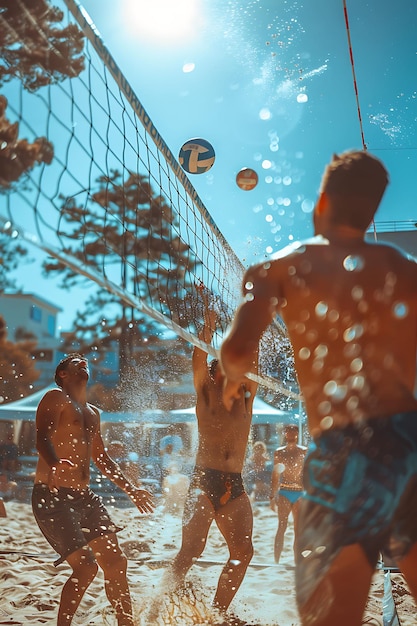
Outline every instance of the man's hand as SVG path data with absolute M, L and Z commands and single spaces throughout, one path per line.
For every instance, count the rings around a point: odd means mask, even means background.
M 234 401 L 240 398 L 245 391 L 244 387 L 241 381 L 230 381 L 227 379 L 225 379 L 223 387 L 223 403 L 226 409 L 230 412 L 232 408 Z
M 59 478 L 62 471 L 64 471 L 67 469 L 75 469 L 76 465 L 68 459 L 60 459 L 55 465 L 50 468 L 48 476 L 48 487 L 50 491 L 55 493 L 59 490 L 60 482 Z
M 154 509 L 153 497 L 151 493 L 144 489 L 134 488 L 131 490 L 129 489 L 128 495 L 139 511 L 141 513 L 153 513 Z

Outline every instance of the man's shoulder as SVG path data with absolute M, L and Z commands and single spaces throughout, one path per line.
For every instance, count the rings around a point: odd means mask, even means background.
M 68 394 L 61 388 L 57 387 L 49 390 L 46 392 L 40 401 L 38 406 L 38 410 L 46 409 L 48 410 L 60 408 L 61 409 L 67 404 L 69 404 L 70 400 Z
M 67 395 L 63 390 L 62 388 L 57 387 L 46 391 L 41 400 L 41 402 L 45 401 L 46 400 L 62 398 Z
M 408 262 L 413 265 L 417 265 L 417 258 L 409 253 L 394 242 L 381 240 L 373 241 L 365 241 L 367 249 L 377 251 L 382 254 L 396 258 L 405 262 L 406 263 Z
M 89 402 L 87 402 L 87 407 L 97 414 L 100 418 L 101 414 L 101 410 L 95 405 Z
M 284 451 L 285 453 L 285 446 L 279 446 L 274 452 L 274 457 L 277 456 L 281 455 Z
M 313 237 L 308 239 L 293 242 L 280 250 L 276 252 L 271 255 L 271 261 L 277 261 L 305 252 L 306 247 L 312 245 L 317 245 L 323 242 L 322 238 Z

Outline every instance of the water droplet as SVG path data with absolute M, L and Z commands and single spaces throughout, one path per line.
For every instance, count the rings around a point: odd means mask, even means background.
M 322 430 L 327 430 L 331 428 L 333 424 L 333 418 L 330 416 L 325 416 L 320 422 L 320 426 Z
M 304 347 L 300 349 L 299 354 L 299 358 L 302 360 L 306 360 L 310 357 L 311 353 L 309 349 L 305 347 Z
M 363 363 L 362 359 L 358 358 L 356 358 L 351 361 L 350 368 L 352 372 L 359 372 L 363 367 Z
M 345 342 L 349 342 L 361 337 L 363 334 L 363 326 L 360 324 L 356 324 L 344 330 L 343 337 Z
M 336 381 L 332 380 L 329 380 L 324 386 L 323 390 L 326 395 L 331 396 L 335 393 L 337 389 L 337 385 Z
M 400 319 L 405 318 L 408 314 L 408 306 L 406 303 L 402 302 L 396 302 L 395 304 L 394 302 L 393 310 L 394 316 Z
M 314 354 L 315 352 L 315 356 L 319 358 L 323 358 L 326 357 L 328 353 L 328 349 L 327 345 L 323 344 L 319 344 L 315 349 Z
M 315 310 L 317 317 L 325 317 L 327 313 L 328 309 L 328 305 L 324 302 L 322 301 L 316 304 Z
M 352 272 L 354 271 L 358 271 L 362 270 L 364 266 L 364 262 L 362 257 L 358 255 L 349 255 L 344 259 L 343 264 L 344 268 L 348 271 Z
M 362 299 L 364 294 L 362 287 L 358 286 L 354 286 L 351 291 L 351 293 L 353 300 L 358 301 Z
M 328 414 L 331 409 L 331 403 L 328 401 L 324 401 L 319 403 L 318 408 L 319 413 L 326 415 Z

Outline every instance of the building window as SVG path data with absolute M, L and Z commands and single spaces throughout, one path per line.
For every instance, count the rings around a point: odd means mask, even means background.
M 32 305 L 31 307 L 30 314 L 30 319 L 36 322 L 41 322 L 42 318 L 42 310 L 38 307 L 36 305 Z
M 55 336 L 55 330 L 56 326 L 55 317 L 52 315 L 48 315 L 48 319 L 47 324 L 48 334 L 51 336 Z

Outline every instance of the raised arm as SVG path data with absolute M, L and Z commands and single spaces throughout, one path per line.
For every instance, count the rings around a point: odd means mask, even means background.
M 192 362 L 194 383 L 195 389 L 201 386 L 207 374 L 207 352 L 196 346 L 195 346 L 193 351 Z M 213 338 L 216 329 L 217 317 L 217 313 L 213 310 L 209 308 L 206 308 L 204 319 L 204 324 L 198 336 L 200 340 L 209 345 Z
M 224 389 L 223 398 L 226 408 L 230 410 L 234 400 L 238 398 L 241 392 L 241 386 L 245 380 L 245 374 L 252 371 L 257 359 L 258 347 L 261 336 L 276 314 L 278 307 L 278 300 L 274 292 L 274 284 L 269 278 L 263 264 L 252 268 L 247 271 L 243 282 L 243 302 L 238 308 L 229 332 L 221 345 L 220 354 L 221 365 L 226 378 Z
M 145 489 L 141 489 L 133 485 L 126 477 L 123 473 L 120 467 L 108 454 L 104 445 L 99 426 L 93 440 L 92 451 L 92 458 L 97 468 L 117 486 L 126 493 L 138 509 L 140 513 L 148 513 L 153 512 L 154 508 L 152 494 Z

